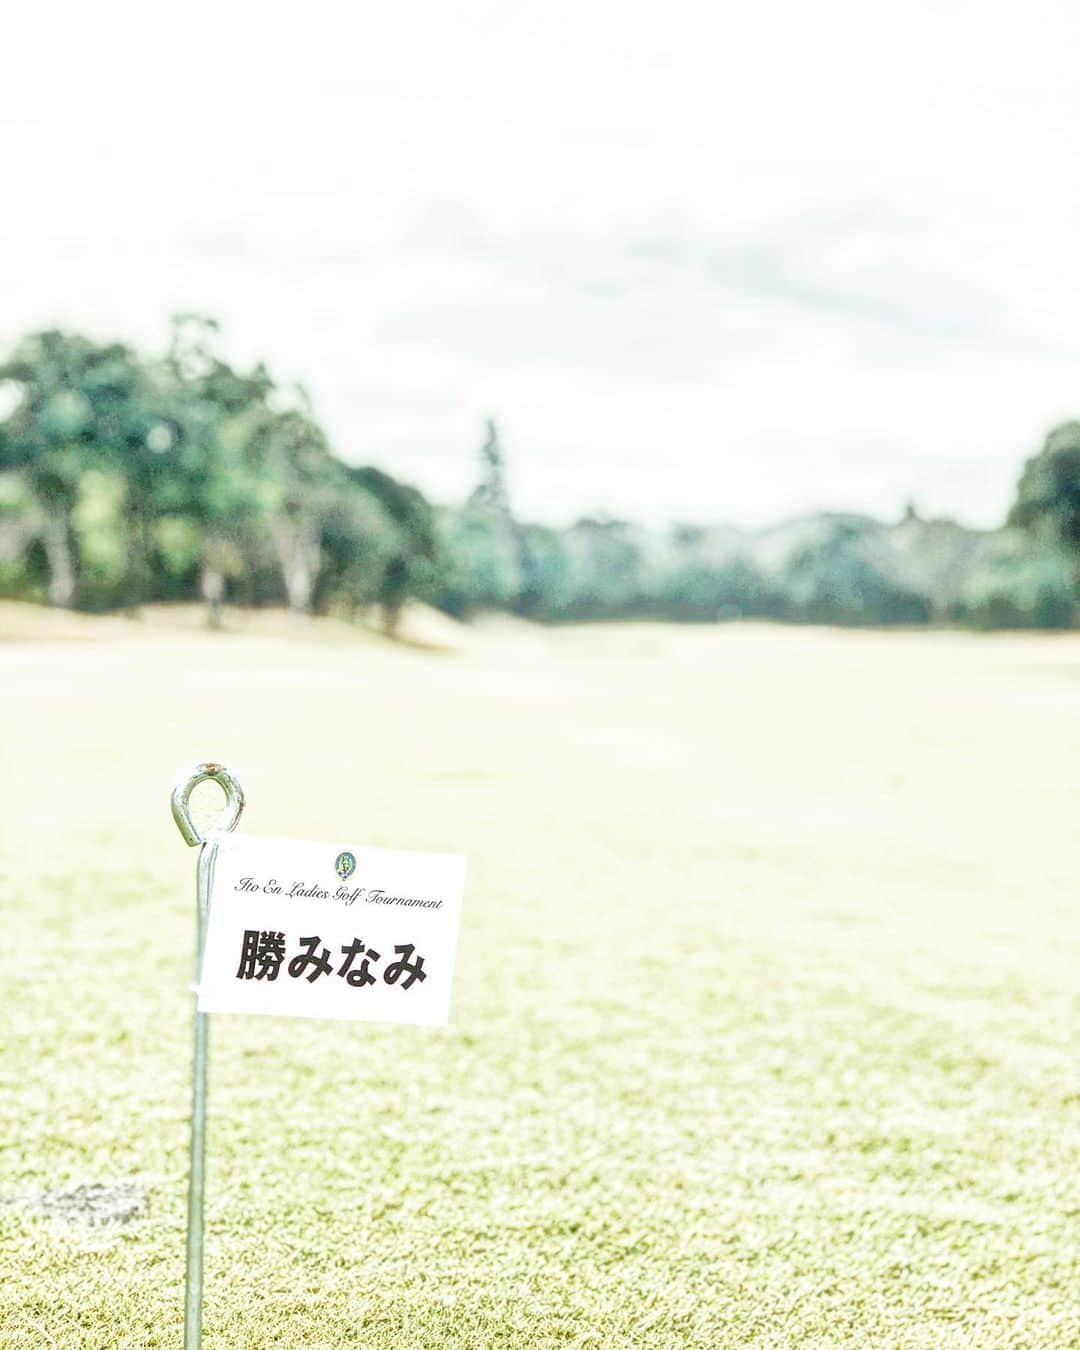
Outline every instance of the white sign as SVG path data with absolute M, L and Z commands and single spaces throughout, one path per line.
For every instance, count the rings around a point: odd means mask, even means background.
M 465 868 L 465 857 L 221 833 L 212 877 L 207 931 L 197 1004 L 201 1012 L 255 1013 L 415 1024 L 447 1023 Z

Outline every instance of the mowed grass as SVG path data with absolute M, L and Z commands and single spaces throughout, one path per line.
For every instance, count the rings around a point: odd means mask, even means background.
M 327 627 L 304 637 L 203 634 L 104 622 L 87 639 L 0 645 L 3 1024 L 0 1106 L 0 1344 L 6 1347 L 176 1347 L 181 1340 L 195 860 L 168 817 L 172 778 L 197 759 L 219 758 L 243 778 L 247 831 L 467 852 L 470 862 L 451 1025 L 447 1031 L 257 1018 L 213 1019 L 205 1340 L 207 1347 L 618 1346 L 1069 1347 L 1080 1339 L 1080 1086 L 1076 1037 L 1080 956 L 1080 639 L 639 626 L 487 635 L 455 655 L 410 650 Z M 132 1180 L 148 1193 L 147 1214 L 120 1228 L 80 1228 L 25 1208 L 33 1192 Z

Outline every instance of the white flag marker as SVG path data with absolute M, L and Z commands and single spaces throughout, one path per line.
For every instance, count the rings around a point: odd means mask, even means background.
M 210 888 L 208 923 L 198 993 L 199 1012 L 249 1013 L 379 1022 L 439 1025 L 447 1023 L 466 864 L 463 856 L 365 847 L 350 842 L 326 843 L 225 833 L 212 837 L 217 846 Z

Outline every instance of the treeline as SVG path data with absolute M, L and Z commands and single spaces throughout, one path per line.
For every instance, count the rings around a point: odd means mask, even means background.
M 987 627 L 1070 626 L 1075 610 L 1075 552 L 1080 546 L 1080 425 L 1059 427 L 1024 471 L 1011 519 L 1001 531 L 970 531 L 950 521 L 920 519 L 914 511 L 890 525 L 855 515 L 822 515 L 756 532 L 694 525 L 653 532 L 618 520 L 587 519 L 561 530 L 519 521 L 512 508 L 497 430 L 488 424 L 476 490 L 458 507 L 435 507 L 417 490 L 377 468 L 354 466 L 331 446 L 302 387 L 277 383 L 263 364 L 240 370 L 221 357 L 213 321 L 188 315 L 175 319 L 166 352 L 150 357 L 130 347 L 54 331 L 26 336 L 0 366 L 0 594 L 95 610 L 201 599 L 216 622 L 224 604 L 286 604 L 297 612 L 355 614 L 374 605 L 392 632 L 407 598 L 421 598 L 461 618 L 491 608 L 550 623 L 642 617 L 702 622 L 741 616 L 808 622 L 871 624 L 962 623 Z
M 725 528 L 683 527 L 657 534 L 622 522 L 587 520 L 561 531 L 526 525 L 504 531 L 501 544 L 492 527 L 458 522 L 460 589 L 443 594 L 444 608 L 463 615 L 475 601 L 547 622 L 651 617 L 678 621 L 712 621 L 743 617 L 807 623 L 874 626 L 948 624 L 985 628 L 1064 627 L 1072 625 L 1075 605 L 1072 563 L 1063 549 L 1015 527 L 991 532 L 970 531 L 952 521 L 923 520 L 913 513 L 893 525 L 860 516 L 824 514 L 749 534 Z

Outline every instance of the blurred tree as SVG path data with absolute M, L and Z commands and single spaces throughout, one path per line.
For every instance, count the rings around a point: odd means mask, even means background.
M 522 579 L 521 547 L 507 492 L 504 457 L 495 423 L 489 418 L 485 424 L 485 438 L 480 451 L 480 480 L 461 510 L 447 512 L 442 516 L 440 538 L 452 565 L 443 579 L 439 595 L 440 603 L 452 614 L 465 618 L 480 609 L 512 608 L 521 589 Z
M 1070 421 L 1051 429 L 1040 452 L 1026 462 L 1017 487 L 1016 499 L 1009 513 L 1008 523 L 1028 530 L 1038 536 L 1062 546 L 1074 559 L 1074 563 L 1080 563 L 1080 422 Z
M 768 611 L 769 591 L 765 578 L 751 558 L 721 532 L 695 526 L 679 526 L 672 530 L 670 537 L 670 553 L 658 599 L 658 610 L 666 617 L 697 621 L 760 615 Z
M 131 570 L 130 543 L 127 528 L 126 483 L 120 474 L 93 467 L 83 475 L 72 515 L 72 526 L 79 563 L 79 603 L 82 608 L 104 610 L 114 606 L 119 598 L 127 599 L 126 584 Z
M 329 517 L 337 511 L 348 482 L 345 469 L 332 457 L 323 430 L 314 419 L 307 393 L 298 386 L 293 392 L 296 406 L 283 408 L 259 406 L 246 429 L 254 461 L 259 465 L 257 496 L 276 555 L 289 607 L 298 614 L 311 612 L 321 565 L 323 536 Z
M 242 574 L 251 566 L 251 538 L 264 507 L 267 485 L 263 477 L 256 429 L 273 383 L 261 363 L 248 373 L 240 373 L 216 354 L 215 341 L 219 326 L 211 318 L 182 314 L 173 320 L 172 335 L 163 370 L 172 381 L 175 448 L 170 454 L 170 473 L 161 479 L 155 507 L 158 514 L 184 516 L 195 524 L 199 538 L 200 587 L 211 625 L 220 625 L 228 578 Z
M 565 616 L 571 618 L 612 618 L 640 613 L 647 588 L 645 583 L 646 563 L 643 532 L 624 521 L 602 518 L 582 518 L 566 532 L 566 544 L 571 567 L 573 593 Z
M 52 331 L 30 335 L 19 343 L 10 359 L 0 366 L 0 381 L 9 382 L 16 390 L 15 406 L 0 426 L 0 470 L 17 470 L 27 485 L 33 501 L 34 528 L 39 533 L 48 563 L 48 596 L 53 605 L 72 606 L 77 598 L 79 564 L 73 535 L 73 517 L 83 477 L 89 469 L 107 467 L 124 459 L 133 444 L 144 442 L 153 417 L 143 406 L 144 373 L 135 355 L 122 344 L 100 344 L 83 337 Z
M 781 585 L 788 617 L 816 623 L 865 624 L 924 623 L 929 619 L 930 607 L 927 597 L 910 588 L 895 572 L 887 543 L 876 523 L 857 517 L 822 519 L 815 537 L 794 550 L 783 567 Z
M 459 617 L 466 618 L 480 609 L 511 609 L 522 587 L 518 544 L 513 531 L 502 521 L 487 512 L 468 507 L 462 510 L 444 512 L 439 520 L 440 542 L 449 562 L 439 593 L 440 602 L 447 611 Z
M 375 596 L 382 609 L 384 631 L 391 636 L 396 634 L 404 602 L 408 596 L 431 596 L 438 585 L 443 564 L 441 545 L 434 511 L 422 493 L 374 467 L 354 467 L 346 470 L 348 480 L 354 491 L 361 492 L 378 505 L 392 529 L 388 536 L 381 569 L 375 587 Z
M 983 565 L 992 539 L 988 532 L 968 529 L 949 519 L 923 520 L 910 503 L 901 522 L 888 530 L 887 541 L 890 554 L 889 572 L 910 591 L 927 597 L 932 623 L 945 623 L 958 618 L 965 586 L 970 575 Z
M 324 523 L 319 580 L 315 596 L 315 606 L 321 612 L 337 612 L 354 621 L 360 612 L 377 603 L 382 577 L 397 545 L 396 529 L 379 503 L 362 488 L 349 485 Z
M 563 531 L 537 525 L 523 525 L 518 532 L 520 575 L 520 583 L 515 606 L 524 617 L 543 620 L 559 618 L 566 612 L 575 595 L 573 565 Z
M 37 527 L 37 505 L 22 475 L 15 472 L 2 472 L 0 476 L 0 593 L 38 600 L 45 598 L 48 582 L 48 571 Z
M 975 567 L 965 579 L 957 610 L 957 618 L 983 629 L 1020 628 L 1055 629 L 1069 626 L 1075 605 L 1074 571 L 1076 561 L 1055 541 L 1041 539 L 1030 531 L 1012 528 L 997 533 Z
M 512 519 L 507 488 L 505 461 L 499 438 L 497 426 L 493 419 L 488 418 L 485 422 L 485 438 L 480 451 L 480 480 L 468 499 L 467 509 L 489 512 L 494 515 Z

